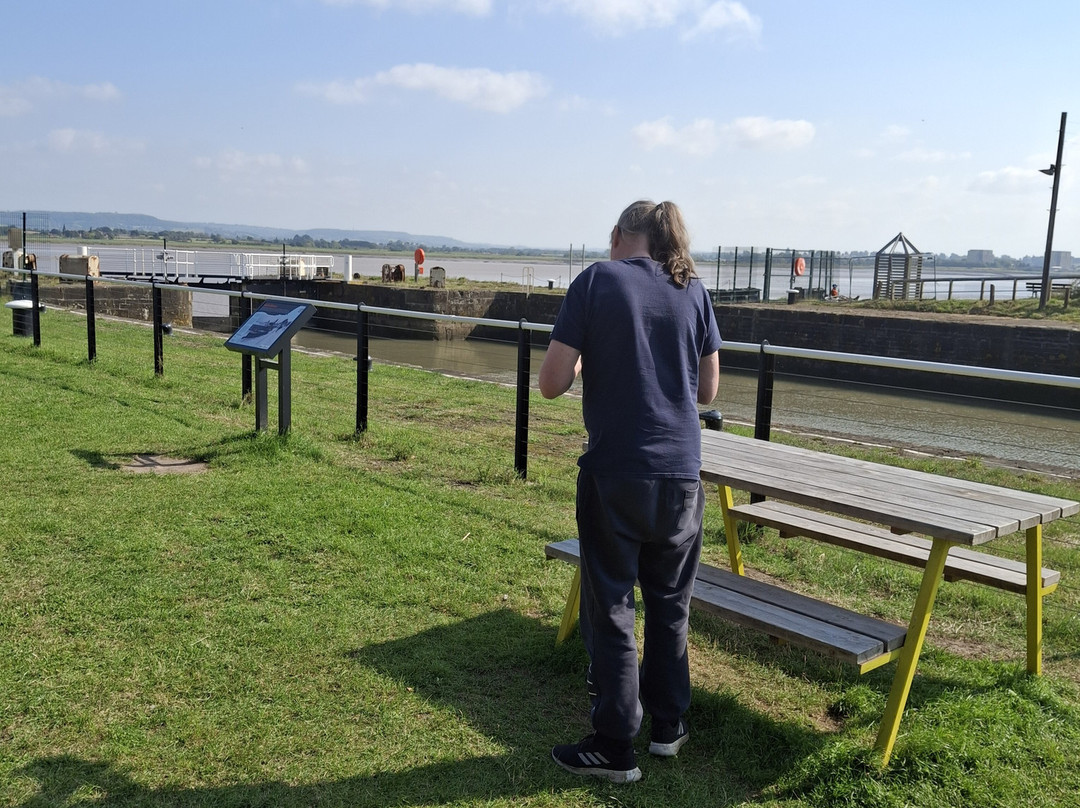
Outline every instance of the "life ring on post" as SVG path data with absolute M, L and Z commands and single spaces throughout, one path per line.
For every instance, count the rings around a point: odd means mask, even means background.
M 419 265 L 423 264 L 425 260 L 425 254 L 423 248 L 417 248 L 414 252 L 414 262 Z
M 806 263 L 804 257 L 799 257 L 795 259 L 794 266 L 794 273 L 796 276 L 800 276 L 804 275 L 806 267 Z

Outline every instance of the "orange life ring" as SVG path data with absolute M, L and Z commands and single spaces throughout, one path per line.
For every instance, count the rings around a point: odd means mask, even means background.
M 423 248 L 417 248 L 414 253 L 414 262 L 419 265 L 423 264 L 425 259 L 425 254 Z
M 794 274 L 797 276 L 801 276 L 805 273 L 806 265 L 805 260 L 802 256 L 795 259 L 794 268 Z

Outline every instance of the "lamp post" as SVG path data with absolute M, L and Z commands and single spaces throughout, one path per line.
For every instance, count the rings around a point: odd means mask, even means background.
M 1044 258 L 1039 310 L 1045 309 L 1050 296 L 1051 286 L 1050 271 L 1054 226 L 1062 161 L 1063 146 L 1066 123 L 1066 112 L 1062 112 L 1056 158 L 1055 162 L 1047 169 L 1039 171 L 1053 178 L 1052 193 L 1046 247 Z

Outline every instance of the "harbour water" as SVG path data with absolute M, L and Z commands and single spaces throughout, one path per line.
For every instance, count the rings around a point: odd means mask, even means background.
M 773 429 L 831 436 L 865 443 L 908 447 L 913 451 L 959 458 L 983 457 L 1013 465 L 1071 475 L 1080 473 L 1080 419 L 1074 411 L 1054 407 L 1050 399 L 1046 405 L 1014 404 L 860 384 L 836 383 L 802 377 L 778 376 L 773 401 Z M 409 365 L 437 372 L 508 385 L 515 384 L 517 349 L 513 344 L 473 340 L 371 340 L 369 353 L 375 362 Z M 727 423 L 753 423 L 756 400 L 756 373 L 729 368 L 723 370 L 720 393 L 710 407 L 721 411 Z M 294 341 L 299 347 L 356 356 L 356 339 L 323 332 L 304 331 Z M 545 351 L 536 347 L 531 354 L 533 385 Z

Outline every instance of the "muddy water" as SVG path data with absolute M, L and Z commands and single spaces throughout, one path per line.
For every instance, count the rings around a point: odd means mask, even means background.
M 983 456 L 1033 468 L 1050 467 L 1068 473 L 1080 473 L 1080 419 L 1075 412 L 1054 407 L 998 403 L 963 397 L 911 392 L 878 386 L 831 382 L 779 375 L 776 381 L 773 408 L 773 428 L 847 436 L 864 442 L 911 446 L 931 453 L 958 456 Z M 505 384 L 514 384 L 516 372 L 516 345 L 482 340 L 429 341 L 425 340 L 371 340 L 370 353 L 375 362 L 399 364 Z M 754 419 L 757 373 L 728 369 L 723 371 L 720 393 L 711 406 L 723 412 L 726 421 L 749 423 Z M 295 341 L 298 346 L 356 355 L 355 339 L 326 333 L 304 332 Z M 543 349 L 533 349 L 531 360 L 533 380 L 543 358 Z

